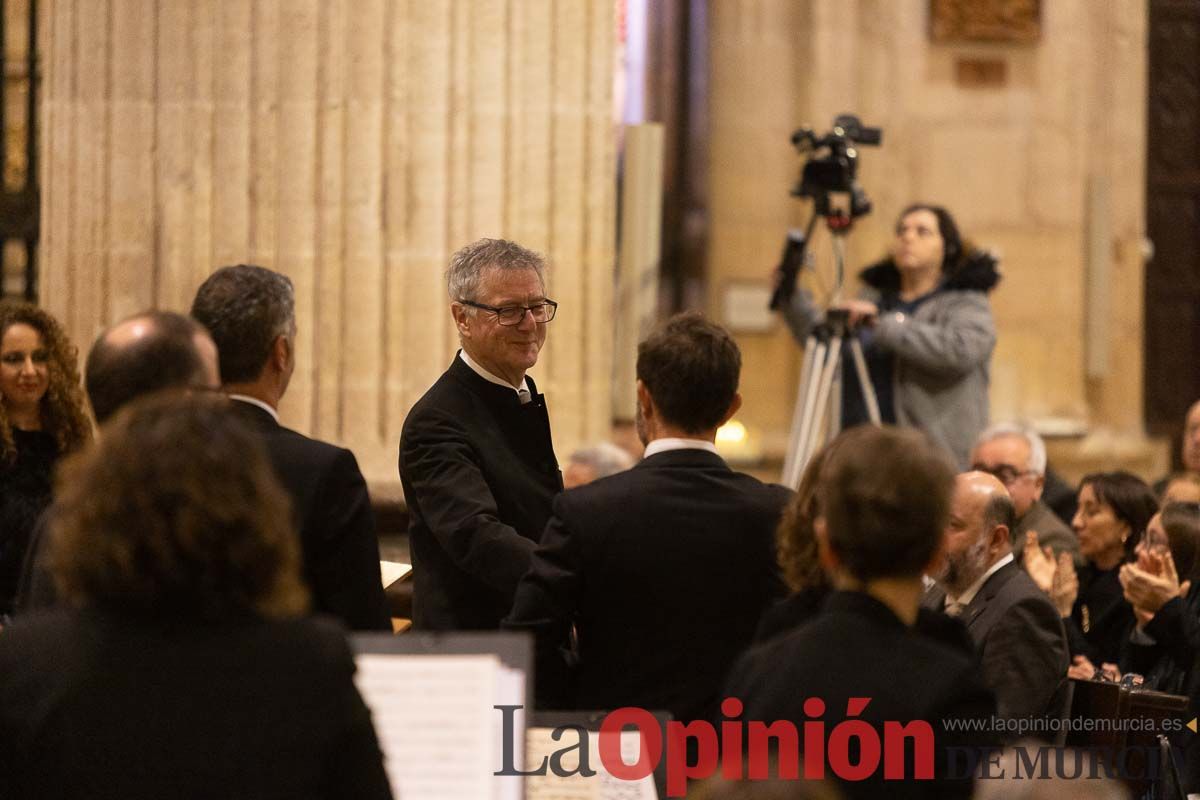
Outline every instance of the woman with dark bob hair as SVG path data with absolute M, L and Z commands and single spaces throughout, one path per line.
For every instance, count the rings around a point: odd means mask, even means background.
M 48 312 L 26 302 L 0 301 L 0 616 L 11 613 L 22 565 L 33 528 L 51 500 L 53 470 L 60 457 L 79 448 L 91 438 L 92 427 L 88 417 L 76 363 L 77 353 L 58 322 Z
M 370 716 L 353 683 L 354 664 L 342 631 L 330 622 L 300 617 L 307 605 L 287 500 L 254 433 L 231 415 L 223 398 L 160 394 L 132 404 L 105 426 L 99 445 L 69 459 L 62 468 L 51 520 L 49 554 L 52 573 L 70 607 L 19 618 L 0 635 L 0 794 L 9 799 L 98 796 L 126 798 L 279 797 L 300 798 L 391 797 Z
M 975 439 L 988 422 L 989 365 L 996 334 L 987 295 L 999 281 L 995 258 L 964 240 L 950 212 L 939 206 L 921 203 L 904 208 L 897 221 L 890 256 L 859 273 L 864 288 L 858 299 L 836 303 L 831 307 L 845 309 L 863 347 L 871 384 L 877 396 L 882 422 L 920 428 L 965 468 Z M 784 315 L 796 338 L 802 343 L 823 317 L 808 291 L 800 290 L 784 306 Z M 869 421 L 856 371 L 846 367 L 843 371 L 842 424 L 844 428 Z
M 1071 524 L 1079 540 L 1080 556 L 1087 562 L 1077 575 L 1069 558 L 1059 557 L 1056 563 L 1051 555 L 1031 546 L 1025 548 L 1025 563 L 1031 577 L 1049 594 L 1062 616 L 1067 631 L 1073 663 L 1069 673 L 1072 677 L 1091 678 L 1097 665 L 1119 664 L 1135 622 L 1133 607 L 1125 600 L 1119 577 L 1121 565 L 1131 561 L 1150 521 L 1158 510 L 1157 500 L 1151 488 L 1139 478 L 1126 471 L 1090 473 L 1082 479 L 1078 493 L 1078 510 Z

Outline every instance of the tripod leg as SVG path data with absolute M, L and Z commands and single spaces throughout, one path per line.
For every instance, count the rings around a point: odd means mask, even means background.
M 783 484 L 794 488 L 798 481 L 798 474 L 793 481 L 793 473 L 798 472 L 797 468 L 799 460 L 799 442 L 806 409 L 804 403 L 807 393 L 807 388 L 815 372 L 813 364 L 818 341 L 816 337 L 810 335 L 805 342 L 802 369 L 798 384 L 787 449 L 782 472 Z
M 870 421 L 877 426 L 881 424 L 881 415 L 879 409 L 877 397 L 867 369 L 861 343 L 857 337 L 852 337 L 850 343 L 853 360 Z
M 791 472 L 786 475 L 791 481 L 788 485 L 797 485 L 807 461 L 806 455 L 809 440 L 812 435 L 816 413 L 815 403 L 820 379 L 826 359 L 828 347 L 824 342 L 817 342 L 811 357 L 812 364 L 802 398 L 802 419 Z M 809 358 L 807 351 L 805 358 Z
M 806 466 L 816 448 L 817 436 L 825 422 L 825 414 L 827 410 L 831 389 L 840 358 L 842 336 L 834 335 L 829 345 L 829 355 L 826 360 L 821 374 L 821 378 L 815 402 L 815 419 L 808 439 L 805 443 L 803 466 Z

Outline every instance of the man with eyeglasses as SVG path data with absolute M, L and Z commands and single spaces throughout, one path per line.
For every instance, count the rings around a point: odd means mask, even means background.
M 1040 436 L 1029 427 L 1014 423 L 998 423 L 987 428 L 978 438 L 972 452 L 972 470 L 986 472 L 997 478 L 1007 489 L 1015 508 L 1016 522 L 1012 530 L 1013 555 L 1019 564 L 1023 563 L 1024 551 L 1029 533 L 1036 533 L 1039 548 L 1050 547 L 1056 557 L 1063 551 L 1069 552 L 1075 560 L 1079 561 L 1077 537 L 1041 499 L 1044 485 L 1047 459 L 1045 445 Z
M 495 630 L 511 606 L 516 589 L 550 515 L 552 497 L 562 490 L 562 478 L 553 449 L 546 403 L 526 371 L 535 365 L 558 304 L 546 297 L 543 257 L 509 240 L 481 239 L 454 253 L 446 274 L 450 308 L 462 347 L 447 370 L 414 406 L 405 421 L 400 442 L 399 470 L 410 517 L 410 543 L 414 569 L 414 627 L 427 630 Z

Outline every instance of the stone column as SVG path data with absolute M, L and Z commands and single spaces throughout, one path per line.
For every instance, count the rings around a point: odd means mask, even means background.
M 548 292 L 561 306 L 534 376 L 548 395 L 558 452 L 608 434 L 611 384 L 611 307 L 614 246 L 613 5 L 605 0 L 436 0 L 90 0 L 44 4 L 42 303 L 61 318 L 83 351 L 106 324 L 147 306 L 186 310 L 196 287 L 216 266 L 256 262 L 288 274 L 296 284 L 300 361 L 282 410 L 285 424 L 353 448 L 374 486 L 396 485 L 396 448 L 406 411 L 448 364 L 456 346 L 441 273 L 452 251 L 480 236 L 509 237 L 547 254 L 552 264 Z

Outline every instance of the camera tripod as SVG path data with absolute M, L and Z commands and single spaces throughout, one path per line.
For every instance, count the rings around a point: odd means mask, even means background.
M 795 489 L 820 442 L 827 442 L 837 435 L 841 429 L 843 344 L 848 338 L 852 358 L 868 415 L 872 424 L 879 425 L 881 420 L 877 398 L 868 373 L 861 344 L 850 324 L 848 311 L 842 309 L 826 308 L 824 321 L 812 329 L 804 344 L 804 356 L 782 476 L 783 484 Z M 826 218 L 833 236 L 836 278 L 831 304 L 837 302 L 842 288 L 844 272 L 844 237 L 850 223 L 850 218 L 831 216 Z M 805 240 L 791 234 L 785 250 L 785 261 L 790 257 L 802 259 Z M 811 222 L 807 231 L 814 229 Z

